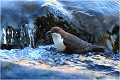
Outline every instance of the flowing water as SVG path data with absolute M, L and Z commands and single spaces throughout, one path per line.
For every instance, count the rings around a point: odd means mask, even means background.
M 35 38 L 36 25 L 33 24 L 36 17 L 39 16 L 46 16 L 46 12 L 51 12 L 55 17 L 60 16 L 64 18 L 73 28 L 79 28 L 80 25 L 81 23 L 85 25 L 87 30 L 92 32 L 93 28 L 89 26 L 97 26 L 98 32 L 99 33 L 104 33 L 105 30 L 111 30 L 114 23 L 115 24 L 119 24 L 119 4 L 120 6 L 119 0 L 68 0 L 31 0 L 28 2 L 27 0 L 25 1 L 14 1 L 2 0 L 1 3 L 1 35 L 0 37 L 1 43 L 6 44 L 11 44 L 15 42 L 14 37 L 18 33 L 20 33 L 20 36 L 19 41 L 24 40 L 25 44 L 26 43 L 24 39 L 26 38 L 29 39 L 29 47 L 26 47 L 22 49 L 0 50 L 0 58 L 2 59 L 13 60 L 17 61 L 25 59 L 32 60 L 43 63 L 44 64 L 52 66 L 64 66 L 76 68 L 76 65 L 78 70 L 94 70 L 100 72 L 105 72 L 105 74 L 110 75 L 117 77 L 119 76 L 120 69 L 119 56 L 119 52 L 118 54 L 114 54 L 114 53 L 110 51 L 102 52 L 104 53 L 98 52 L 99 53 L 91 52 L 84 54 L 68 54 L 60 53 L 56 48 L 54 45 L 45 45 L 47 46 L 40 45 L 35 48 L 31 48 L 31 46 L 35 46 Z M 20 32 L 13 33 L 13 31 L 9 32 L 11 28 L 7 30 L 6 26 L 11 26 L 17 29 L 21 29 Z M 7 35 L 11 33 L 11 37 L 8 39 L 6 35 Z M 111 45 L 108 39 L 109 48 L 111 47 L 112 50 L 112 43 Z M 16 41 L 17 44 L 22 44 L 23 42 L 20 42 L 22 43 Z M 23 24 L 25 27 L 25 29 L 23 29 Z M 97 24 L 93 24 L 92 22 L 96 23 Z M 28 37 L 26 37 L 27 33 Z M 82 27 L 80 27 L 80 28 L 84 28 Z
M 66 70 L 71 69 L 80 71 L 84 70 L 89 71 L 94 71 L 96 72 L 105 75 L 100 79 L 104 79 L 107 75 L 112 76 L 113 79 L 118 79 L 119 75 L 120 68 L 119 55 L 120 54 L 115 54 L 108 51 L 109 52 L 103 52 L 105 53 L 101 52 L 96 53 L 94 52 L 89 52 L 85 54 L 68 54 L 60 53 L 54 45 L 49 45 L 45 46 L 38 46 L 38 47 L 34 49 L 29 47 L 27 47 L 21 50 L 20 49 L 4 50 L 0 50 L 0 58 L 3 59 L 14 61 L 19 61 L 17 62 L 25 60 L 30 61 L 36 61 L 43 64 L 53 67 L 64 67 Z M 17 76 L 18 78 L 20 77 L 18 76 Z M 12 74 L 11 75 L 12 77 Z M 24 79 L 24 76 L 23 77 Z

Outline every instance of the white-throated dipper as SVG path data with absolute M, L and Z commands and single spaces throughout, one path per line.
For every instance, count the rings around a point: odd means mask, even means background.
M 47 32 L 50 33 L 51 33 L 53 41 L 58 50 L 65 53 L 80 53 L 95 52 L 103 52 L 104 51 L 104 47 L 90 44 L 91 43 L 86 42 L 72 34 L 69 33 L 63 30 L 62 28 L 58 27 L 52 27 L 50 31 Z

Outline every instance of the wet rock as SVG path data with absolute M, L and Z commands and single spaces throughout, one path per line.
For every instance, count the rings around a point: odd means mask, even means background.
M 46 32 L 50 30 L 51 28 L 55 26 L 59 26 L 65 29 L 67 28 L 71 28 L 72 29 L 70 26 L 70 24 L 63 18 L 59 16 L 56 16 L 49 12 L 45 15 L 47 16 L 37 17 L 36 20 L 35 19 L 34 23 L 37 27 L 36 36 L 36 40 L 40 40 L 35 42 L 37 43 L 48 44 L 52 43 L 52 40 L 51 35 L 46 35 Z M 42 43 L 41 41 L 42 39 Z
M 119 76 L 120 74 L 120 72 L 118 71 L 114 71 L 107 74 L 110 75 Z
M 119 53 L 119 29 L 120 25 L 115 24 L 112 28 L 112 30 L 108 32 L 109 36 L 109 38 L 108 38 L 112 43 L 111 42 L 112 50 L 114 53 Z
M 9 49 L 7 50 L 14 49 L 21 49 L 30 45 L 32 47 L 36 47 L 31 43 L 35 43 L 31 40 L 35 40 L 30 38 L 32 37 L 29 35 L 33 35 L 28 33 L 29 31 L 28 27 L 26 25 L 24 28 L 24 26 L 18 29 L 11 26 L 7 26 L 4 30 L 3 28 L 3 35 L 1 41 L 1 45 L 2 43 L 1 48 L 2 49 Z
M 13 43 L 13 45 L 1 44 L 1 49 L 5 49 L 9 50 L 14 49 L 23 49 L 23 47 L 18 45 L 14 45 Z

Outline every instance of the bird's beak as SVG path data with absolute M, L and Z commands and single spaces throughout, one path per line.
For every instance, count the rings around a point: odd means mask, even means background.
M 45 34 L 50 34 L 52 32 L 50 31 L 49 31 Z

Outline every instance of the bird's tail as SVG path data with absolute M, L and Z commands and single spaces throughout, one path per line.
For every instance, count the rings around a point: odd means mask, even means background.
M 104 52 L 105 51 L 105 47 L 101 46 L 93 45 L 92 51 L 95 52 Z

